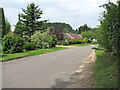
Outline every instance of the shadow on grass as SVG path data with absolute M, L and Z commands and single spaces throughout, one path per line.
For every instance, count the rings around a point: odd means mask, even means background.
M 100 50 L 104 50 L 99 48 L 94 47 L 91 49 Z

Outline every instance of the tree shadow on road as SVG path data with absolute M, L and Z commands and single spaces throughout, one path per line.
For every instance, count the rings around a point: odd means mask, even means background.
M 60 79 L 56 79 L 55 83 L 57 84 L 51 86 L 51 88 L 65 88 L 69 85 L 73 83 L 72 82 L 66 81 L 64 81 Z

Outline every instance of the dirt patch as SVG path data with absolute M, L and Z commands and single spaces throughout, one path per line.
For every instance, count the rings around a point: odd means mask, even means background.
M 63 47 L 72 48 L 76 48 L 78 46 L 66 46 L 60 45 L 56 45 L 56 47 Z
M 72 74 L 74 75 L 72 75 L 69 82 L 73 83 L 69 85 L 65 88 L 93 88 L 93 86 L 91 85 L 93 82 L 93 75 L 92 68 L 93 68 L 95 64 L 96 56 L 95 51 L 93 50 L 91 55 L 83 62 L 84 64 L 78 67 L 80 68 Z

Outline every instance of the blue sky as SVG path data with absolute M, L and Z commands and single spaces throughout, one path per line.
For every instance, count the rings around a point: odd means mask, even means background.
M 18 20 L 18 13 L 22 13 L 21 7 L 22 8 L 26 9 L 27 4 L 31 4 L 29 3 L 33 2 L 40 7 L 39 8 L 43 11 L 43 14 L 41 20 L 49 20 L 51 22 L 64 22 L 69 24 L 75 29 L 82 25 L 87 24 L 91 27 L 95 27 L 100 24 L 99 23 L 98 19 L 100 15 L 100 13 L 102 13 L 104 9 L 99 7 L 101 5 L 108 2 L 108 0 L 2 0 L 4 1 L 0 2 L 0 7 L 2 7 L 4 8 L 4 12 L 6 17 L 11 24 L 12 28 L 11 28 L 13 32 L 14 28 L 14 24 L 15 26 Z M 118 0 L 109 0 L 115 3 Z

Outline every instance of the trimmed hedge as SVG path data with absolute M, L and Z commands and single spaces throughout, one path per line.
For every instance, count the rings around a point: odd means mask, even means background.
M 24 49 L 24 39 L 21 37 L 17 35 L 13 34 L 8 34 L 4 36 L 2 40 L 2 49 L 3 53 L 9 54 L 10 53 L 22 52 Z

